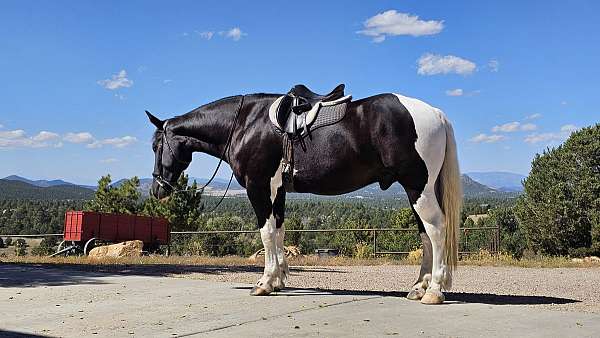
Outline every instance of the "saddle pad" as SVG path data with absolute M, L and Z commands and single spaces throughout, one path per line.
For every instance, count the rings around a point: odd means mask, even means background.
M 293 134 L 294 130 L 294 120 L 296 120 L 296 126 L 297 130 L 301 130 L 303 135 L 305 132 L 305 125 L 309 126 L 311 130 L 321 127 L 339 122 L 344 117 L 346 109 L 347 103 L 350 102 L 352 97 L 349 95 L 334 101 L 325 102 L 319 101 L 306 113 L 298 115 L 290 113 L 288 118 L 284 126 L 280 125 L 277 120 L 277 110 L 284 96 L 279 97 L 269 108 L 269 116 L 272 123 L 279 132 Z

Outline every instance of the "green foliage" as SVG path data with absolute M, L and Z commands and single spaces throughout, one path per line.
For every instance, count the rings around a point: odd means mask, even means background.
M 169 221 L 171 225 L 172 231 L 185 231 L 196 230 L 199 224 L 199 220 L 201 213 L 201 194 L 195 181 L 188 188 L 188 176 L 184 174 L 180 176 L 175 188 L 178 190 L 186 190 L 183 192 L 173 194 L 163 203 L 152 197 L 147 198 L 144 202 L 141 208 L 142 213 L 149 216 L 157 216 L 166 217 Z
M 511 254 L 515 258 L 521 258 L 525 249 L 527 248 L 526 240 L 518 220 L 512 207 L 499 207 L 491 210 L 490 213 L 490 217 L 487 221 L 486 225 L 493 226 L 500 225 L 500 251 Z
M 13 243 L 13 242 L 11 237 L 8 237 L 5 242 L 6 247 L 8 247 L 14 244 Z
M 16 257 L 17 256 L 23 256 L 27 255 L 27 248 L 28 246 L 25 240 L 20 238 L 15 241 L 15 243 L 14 248 Z
M 525 193 L 518 201 L 515 212 L 519 219 L 530 247 L 536 252 L 552 255 L 566 255 L 580 248 L 595 248 L 600 241 L 600 124 L 574 132 L 565 143 L 555 148 L 546 150 L 534 158 L 530 175 L 524 182 Z
M 5 244 L 3 239 L 0 237 L 0 248 L 5 248 Z
M 50 236 L 43 238 L 39 245 L 35 247 L 31 250 L 31 254 L 38 256 L 45 256 L 53 254 L 55 251 L 58 243 L 56 237 Z
M 139 187 L 139 179 L 136 177 L 123 181 L 117 186 L 111 184 L 111 175 L 107 175 L 100 178 L 98 182 L 98 187 L 94 195 L 94 198 L 85 205 L 85 210 L 109 213 L 135 214 L 139 211 L 141 194 L 138 189 Z
M 63 200 L 55 201 L 4 200 L 0 200 L 0 234 L 34 234 L 57 233 L 63 233 L 64 215 L 67 210 L 77 210 L 81 209 L 84 203 L 83 201 L 67 201 Z

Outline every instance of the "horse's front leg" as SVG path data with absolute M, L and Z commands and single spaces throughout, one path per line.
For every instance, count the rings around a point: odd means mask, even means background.
M 261 236 L 265 251 L 265 265 L 263 275 L 255 285 L 251 291 L 251 295 L 267 295 L 274 291 L 284 287 L 287 276 L 287 265 L 283 248 L 283 227 L 285 203 L 285 191 L 282 184 L 280 170 L 277 171 L 268 184 L 257 184 L 251 183 L 247 184 L 247 193 L 256 214 Z M 285 270 L 285 274 L 281 273 Z

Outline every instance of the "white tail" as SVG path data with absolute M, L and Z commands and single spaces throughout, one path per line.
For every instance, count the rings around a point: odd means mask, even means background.
M 444 288 L 450 290 L 452 282 L 452 272 L 456 268 L 458 260 L 458 243 L 460 215 L 463 195 L 457 155 L 457 149 L 452 126 L 448 120 L 444 118 L 444 123 L 446 131 L 446 141 L 445 158 L 439 176 L 439 187 L 442 199 L 442 210 L 444 214 L 446 234 L 445 237 L 445 247 L 446 251 L 445 262 L 447 266 L 448 274 Z

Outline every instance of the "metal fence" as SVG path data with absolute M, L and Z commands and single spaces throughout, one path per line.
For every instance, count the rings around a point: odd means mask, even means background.
M 459 253 L 461 255 L 475 254 L 483 249 L 494 255 L 499 254 L 500 240 L 500 226 L 482 226 L 480 227 L 468 227 L 460 228 Z M 396 251 L 387 249 L 378 242 L 378 237 L 388 232 L 404 232 L 417 234 L 418 230 L 414 228 L 371 228 L 341 229 L 286 229 L 286 233 L 368 233 L 370 238 L 370 245 L 372 245 L 372 256 L 393 255 L 405 255 L 409 253 L 410 247 L 406 250 Z M 259 230 L 209 230 L 205 231 L 175 231 L 171 232 L 171 236 L 198 235 L 205 235 L 228 234 L 232 235 L 239 234 L 253 234 L 259 237 Z M 35 235 L 0 235 L 0 237 L 7 238 L 31 238 L 54 237 L 62 237 L 64 234 L 39 234 Z

